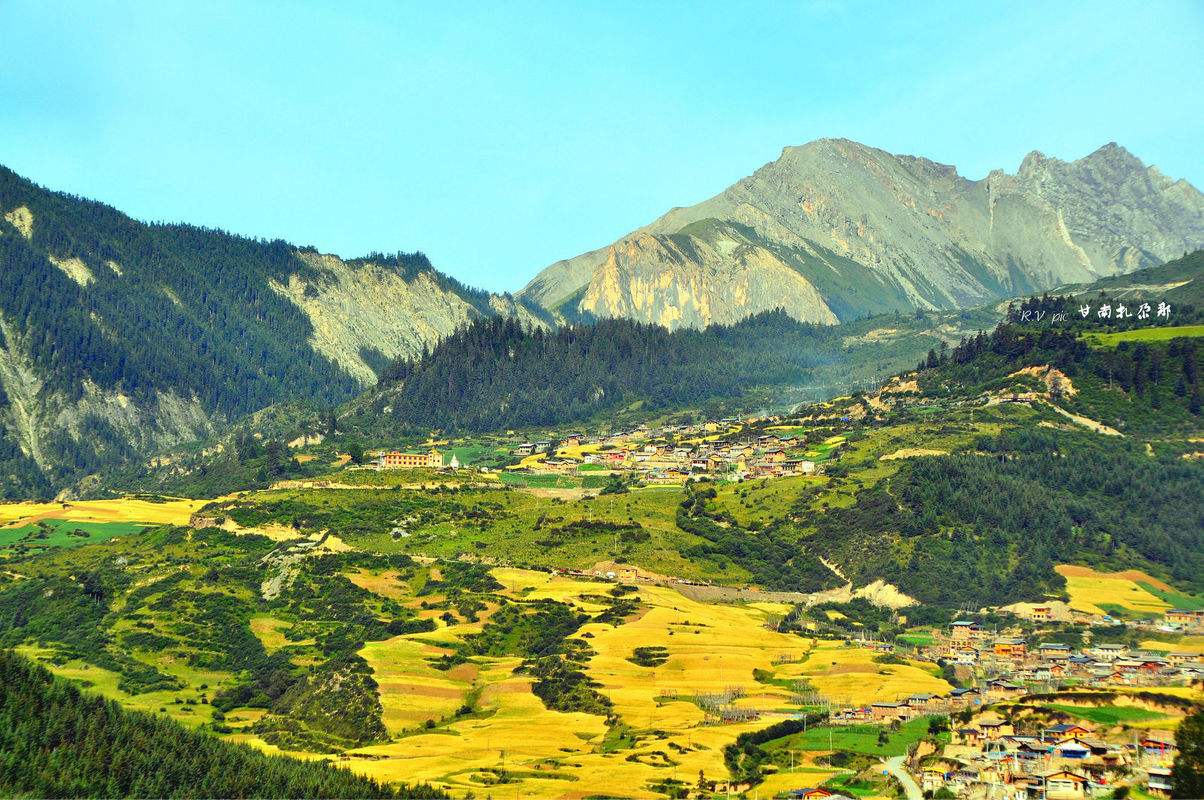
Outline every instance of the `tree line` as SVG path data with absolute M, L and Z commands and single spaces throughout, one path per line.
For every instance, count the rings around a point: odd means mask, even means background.
M 167 718 L 125 710 L 115 702 L 84 691 L 11 651 L 0 651 L 0 793 L 9 796 L 62 797 L 225 798 L 444 798 L 448 795 L 429 786 L 385 785 L 324 762 L 264 754 L 248 746 L 229 743 L 207 733 L 192 731 Z
M 837 327 L 799 323 L 780 310 L 757 315 L 734 325 L 670 331 L 662 327 L 619 318 L 549 330 L 531 327 L 513 319 L 484 319 L 473 322 L 416 359 L 399 359 L 382 373 L 377 398 L 366 413 L 385 416 L 384 424 L 417 430 L 437 428 L 469 432 L 561 424 L 638 402 L 648 409 L 701 403 L 715 398 L 738 397 L 751 387 L 780 385 L 804 379 L 807 370 L 842 358 L 842 334 Z

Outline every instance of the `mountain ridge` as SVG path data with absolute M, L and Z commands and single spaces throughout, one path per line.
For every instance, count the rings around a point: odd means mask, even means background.
M 549 265 L 518 293 L 564 316 L 626 316 L 637 320 L 698 326 L 764 310 L 754 294 L 728 309 L 713 309 L 705 287 L 724 283 L 713 278 L 728 268 L 756 283 L 759 275 L 740 260 L 749 252 L 776 253 L 820 299 L 801 293 L 790 312 L 801 321 L 818 321 L 832 311 L 832 291 L 819 283 L 833 272 L 855 284 L 872 275 L 878 285 L 864 292 L 835 292 L 836 303 L 846 307 L 842 320 L 883 307 L 952 309 L 1155 265 L 1204 244 L 1204 196 L 1184 180 L 1174 181 L 1112 142 L 1073 163 L 1030 152 L 1014 176 L 997 169 L 978 181 L 962 177 L 955 168 L 923 157 L 895 155 L 845 139 L 823 139 L 783 149 L 780 156 L 701 204 L 673 209 L 610 245 Z M 680 261 L 650 245 L 677 234 L 697 239 L 689 228 L 707 220 L 743 226 L 749 236 L 732 238 L 724 257 Z
M 47 189 L 0 166 L 0 477 L 0 496 L 42 495 L 99 467 L 210 435 L 227 421 L 277 402 L 302 397 L 319 404 L 335 404 L 374 383 L 377 371 L 399 356 L 415 356 L 472 319 L 508 313 L 541 325 L 540 314 L 513 298 L 474 290 L 437 271 L 421 252 L 344 259 L 278 240 L 259 240 L 190 225 L 140 222 L 103 203 Z

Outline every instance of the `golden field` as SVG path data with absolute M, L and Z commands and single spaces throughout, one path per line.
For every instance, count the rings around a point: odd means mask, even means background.
M 178 499 L 157 502 L 133 498 L 56 502 L 34 502 L 0 503 L 0 526 L 29 524 L 44 519 L 62 519 L 80 522 L 121 522 L 182 525 L 187 524 L 192 513 L 210 501 L 206 500 Z
M 369 643 L 360 652 L 372 668 L 380 688 L 385 723 L 394 741 L 349 752 L 337 760 L 354 770 L 384 780 L 432 781 L 461 796 L 469 791 L 484 797 L 502 769 L 513 782 L 495 786 L 497 792 L 530 798 L 576 798 L 620 792 L 626 797 L 655 797 L 648 784 L 670 777 L 693 784 L 701 771 L 714 780 L 726 778 L 722 749 L 742 732 L 759 729 L 799 710 L 784 684 L 801 677 L 835 701 L 867 702 L 916 692 L 948 690 L 948 685 L 921 666 L 876 664 L 869 649 L 778 633 L 764 623 L 782 612 L 781 604 L 721 605 L 696 602 L 667 587 L 642 585 L 636 589 L 642 610 L 620 626 L 590 623 L 577 632 L 595 651 L 585 670 L 614 705 L 615 715 L 636 743 L 612 749 L 606 720 L 600 715 L 551 711 L 531 691 L 531 678 L 515 671 L 519 658 L 477 658 L 444 672 L 433 667 L 430 661 L 448 650 L 443 646 L 480 629 L 482 623 L 444 625 L 437 630 Z M 511 597 L 555 599 L 593 612 L 603 607 L 594 597 L 605 592 L 606 584 L 517 569 L 497 569 L 492 572 Z M 748 721 L 721 723 L 707 715 L 696 698 L 731 693 L 731 706 L 757 712 Z M 772 776 L 773 791 L 814 785 L 829 776 L 811 770 Z M 669 658 L 658 667 L 642 667 L 628 660 L 637 646 L 666 649 Z M 360 574 L 356 584 L 393 595 L 397 587 L 384 577 Z M 472 699 L 476 713 L 456 718 L 454 712 Z M 758 682 L 753 670 L 762 670 L 772 683 Z M 423 728 L 428 719 L 438 724 L 432 731 Z
M 1139 581 L 1163 589 L 1170 589 L 1164 582 L 1135 570 L 1113 573 L 1099 572 L 1089 567 L 1070 565 L 1058 565 L 1055 570 L 1065 578 L 1072 609 L 1092 614 L 1105 614 L 1107 605 L 1121 606 L 1137 613 L 1159 615 L 1169 608 L 1169 604 L 1140 586 Z

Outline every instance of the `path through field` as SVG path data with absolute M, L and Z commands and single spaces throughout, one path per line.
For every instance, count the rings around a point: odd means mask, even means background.
M 886 771 L 898 780 L 903 787 L 908 800 L 923 800 L 923 794 L 919 787 L 904 766 L 905 756 L 897 756 L 884 761 Z

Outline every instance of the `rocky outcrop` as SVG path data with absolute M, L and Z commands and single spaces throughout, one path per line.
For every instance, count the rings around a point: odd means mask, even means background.
M 171 391 L 156 391 L 152 396 L 135 399 L 123 392 L 103 389 L 85 378 L 76 391 L 54 390 L 29 355 L 25 334 L 0 314 L 0 393 L 8 402 L 0 405 L 0 433 L 14 442 L 18 449 L 46 473 L 54 476 L 71 450 L 94 452 L 107 450 L 146 453 L 213 435 L 225 421 L 221 415 L 205 409 L 196 398 L 187 398 Z
M 644 234 L 631 237 L 607 250 L 607 259 L 598 269 L 578 307 L 598 317 L 625 317 L 658 323 L 672 329 L 683 326 L 703 327 L 711 323 L 734 323 L 750 314 L 783 306 L 800 321 L 831 324 L 838 320 L 814 285 L 771 252 L 744 239 L 721 235 L 709 237 Z
M 418 355 L 479 313 L 459 295 L 440 286 L 432 272 L 421 272 L 408 280 L 403 274 L 370 261 L 349 264 L 336 256 L 302 252 L 297 255 L 314 270 L 307 277 L 292 273 L 286 282 L 270 280 L 271 287 L 297 305 L 309 318 L 313 330 L 309 340 L 313 349 L 325 355 L 367 386 L 376 380 L 376 370 L 366 359 L 371 352 L 387 360 Z
M 612 245 L 548 266 L 521 293 L 562 315 L 622 316 L 683 327 L 736 319 L 761 310 L 772 295 L 781 292 L 778 304 L 800 319 L 821 321 L 828 312 L 841 320 L 891 308 L 955 308 L 981 305 L 1002 297 L 1096 279 L 1154 265 L 1204 245 L 1204 196 L 1186 181 L 1172 181 L 1113 143 L 1073 163 L 1030 153 L 1014 176 L 995 171 L 979 182 L 961 177 L 954 168 L 917 157 L 897 156 L 847 140 L 822 140 L 784 150 L 780 158 L 710 199 L 693 207 L 676 209 Z M 765 268 L 766 252 L 815 291 Z M 717 248 L 716 229 L 739 243 Z

